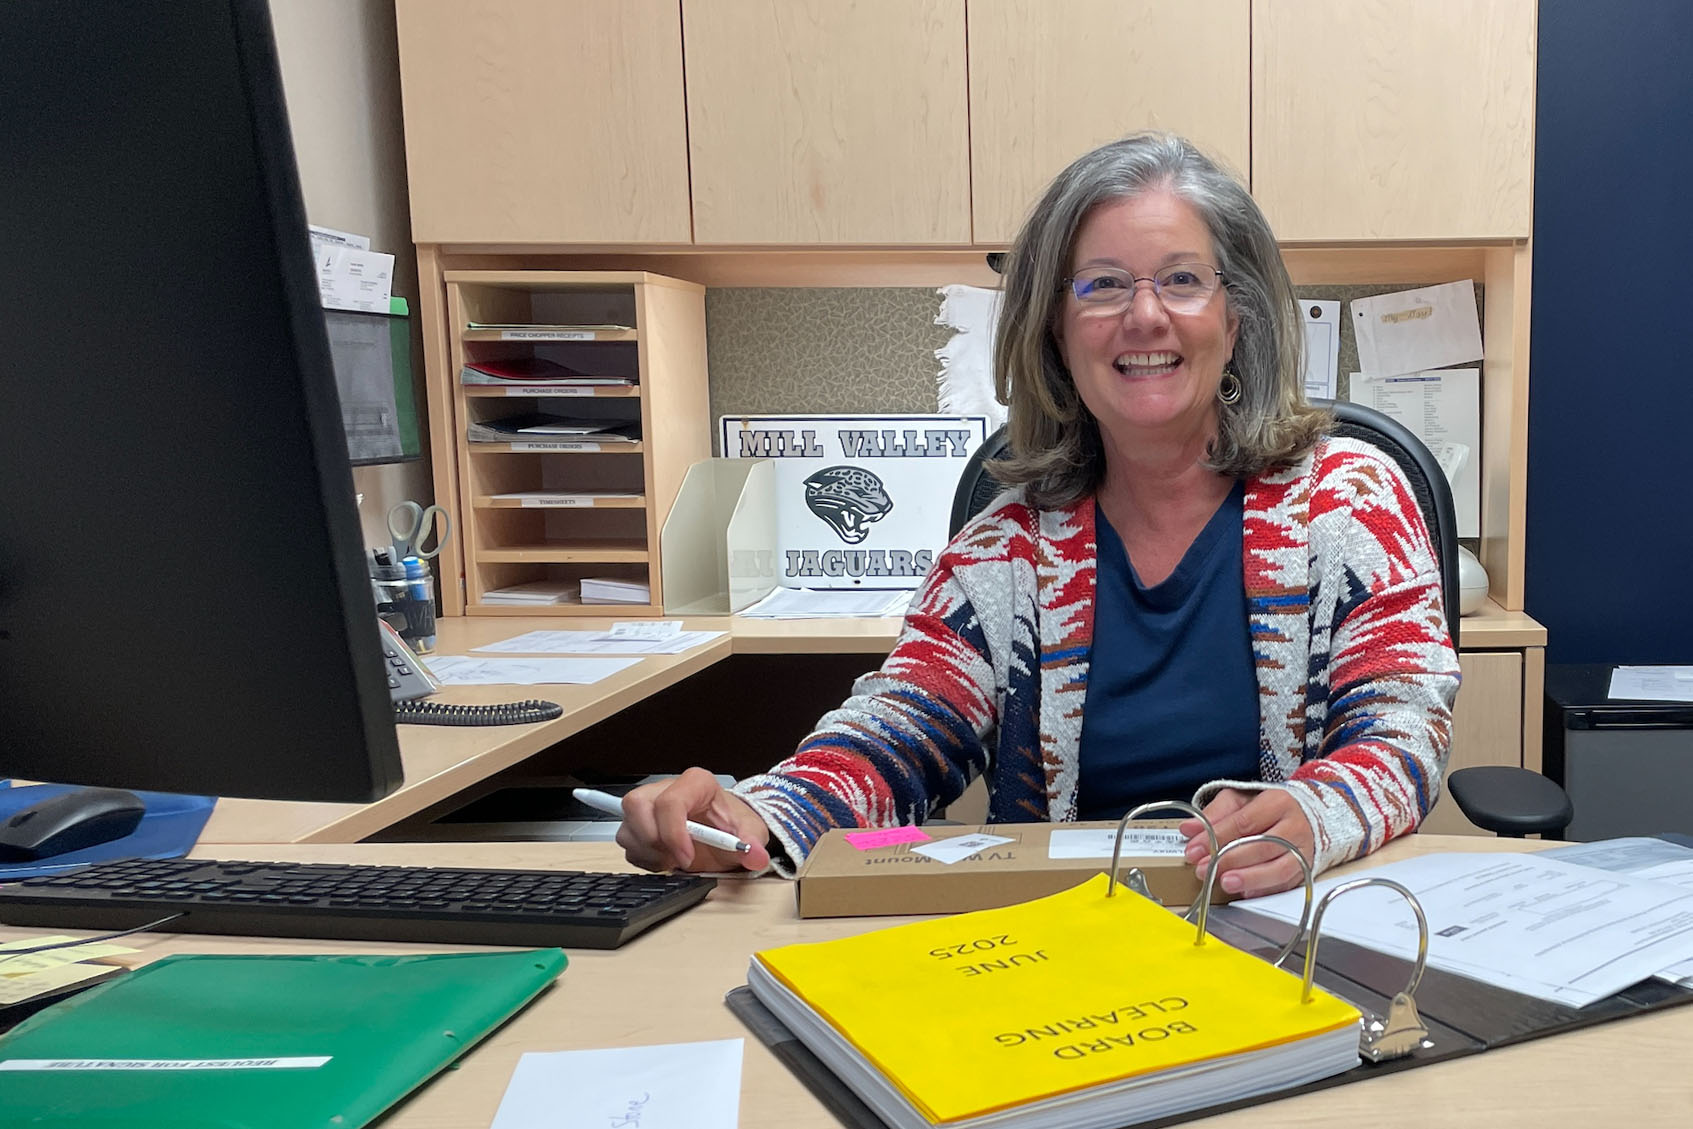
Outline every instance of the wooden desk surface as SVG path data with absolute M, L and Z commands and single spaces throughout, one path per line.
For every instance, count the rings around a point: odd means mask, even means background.
M 646 656 L 625 671 L 592 685 L 447 687 L 437 698 L 448 703 L 489 703 L 536 697 L 558 702 L 566 711 L 559 719 L 534 725 L 485 727 L 403 726 L 399 729 L 405 782 L 394 794 L 372 804 L 288 803 L 234 799 L 220 800 L 200 839 L 204 843 L 349 843 L 359 841 L 465 789 L 734 654 L 885 654 L 895 641 L 902 621 L 898 617 L 784 620 L 685 616 L 685 628 L 727 633 L 678 656 Z M 454 655 L 533 630 L 604 630 L 615 618 L 498 617 L 446 617 L 438 620 L 437 651 Z M 1485 612 L 1462 621 L 1464 644 L 1472 648 L 1544 645 L 1544 629 L 1522 613 L 1509 613 L 1491 604 Z
M 480 1129 L 489 1125 L 520 1053 L 746 1037 L 739 1125 L 744 1129 L 834 1129 L 838 1124 L 793 1075 L 747 1032 L 721 1002 L 726 991 L 743 983 L 748 960 L 755 949 L 799 941 L 828 939 L 900 922 L 899 918 L 800 920 L 795 916 L 792 885 L 777 879 L 721 882 L 703 904 L 612 952 L 575 951 L 553 990 L 399 1107 L 383 1129 Z M 1682 1128 L 1693 1108 L 1693 1075 L 1686 1070 L 1686 1047 L 1693 1034 L 1693 1006 L 1621 1021 L 1193 1122 L 1208 1129 L 1367 1129 L 1378 1126 L 1537 1129 L 1562 1125 Z M 298 845 L 222 847 L 197 853 L 226 858 L 627 870 L 618 851 L 604 844 Z M 399 945 L 142 934 L 123 941 L 149 958 L 177 952 L 403 952 L 423 949 Z M 1516 850 L 1539 845 L 1518 840 L 1415 836 L 1389 845 L 1372 863 L 1438 850 Z M 0 940 L 22 935 L 0 926 Z

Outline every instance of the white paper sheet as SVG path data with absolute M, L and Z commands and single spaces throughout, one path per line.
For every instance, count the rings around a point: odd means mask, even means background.
M 1449 475 L 1460 538 L 1480 536 L 1480 460 L 1471 455 L 1480 449 L 1480 374 L 1478 369 L 1448 369 L 1390 376 L 1351 375 L 1349 400 L 1375 409 L 1398 421 L 1425 443 L 1444 468 L 1453 466 L 1457 473 Z
M 492 1122 L 493 1129 L 737 1129 L 744 1039 L 593 1050 L 523 1053 Z
M 394 255 L 329 244 L 320 244 L 317 250 L 317 264 L 321 303 L 323 307 L 385 314 L 389 313 L 392 288 Z
M 614 639 L 632 639 L 662 641 L 674 638 L 683 633 L 683 623 L 679 620 L 629 620 L 613 624 L 605 636 Z
M 489 685 L 592 684 L 636 664 L 641 659 L 579 658 L 482 658 L 471 656 L 431 655 L 428 660 L 429 669 L 443 685 Z
M 913 592 L 907 590 L 863 589 L 835 589 L 823 590 L 777 587 L 769 595 L 737 614 L 753 618 L 869 617 L 902 615 Z
M 1684 702 L 1693 700 L 1693 666 L 1621 666 L 1614 668 L 1608 692 L 1609 698 Z
M 1332 399 L 1336 396 L 1340 334 L 1340 302 L 1336 300 L 1302 300 L 1300 306 L 1305 318 L 1306 350 L 1304 380 L 1304 390 L 1308 398 Z
M 721 631 L 685 631 L 663 639 L 613 638 L 603 633 L 591 631 L 538 630 L 472 649 L 477 653 L 518 654 L 678 654 L 725 634 Z
M 983 833 L 978 833 L 942 839 L 909 847 L 911 852 L 924 855 L 942 863 L 950 865 L 995 845 L 1013 842 L 1012 838 Z
M 315 252 L 322 246 L 340 246 L 360 250 L 370 250 L 370 237 L 361 234 L 342 231 L 318 225 L 308 225 L 310 239 Z
M 960 415 L 980 415 L 987 418 L 989 433 L 1006 423 L 1008 408 L 995 400 L 993 388 L 993 342 L 1003 294 L 1000 290 L 961 285 L 948 285 L 937 290 L 942 299 L 934 324 L 947 326 L 956 331 L 947 343 L 934 352 L 941 366 L 937 376 L 937 401 L 939 412 Z
M 1424 908 L 1430 932 L 1429 965 L 1541 998 L 1581 1007 L 1693 957 L 1693 891 L 1536 855 L 1449 853 L 1409 859 L 1316 884 L 1319 897 L 1338 882 L 1368 874 L 1392 879 L 1410 888 Z M 1416 945 L 1416 921 L 1408 904 L 1394 892 L 1378 888 L 1357 890 L 1330 904 L 1323 919 L 1323 935 L 1343 938 L 1373 949 L 1411 957 Z M 1291 923 L 1299 921 L 1304 893 L 1295 891 L 1237 903 L 1240 907 Z
M 1108 859 L 1112 857 L 1117 834 L 1115 829 L 1096 828 L 1092 829 L 1054 829 L 1049 836 L 1049 859 Z M 1183 854 L 1187 840 L 1174 828 L 1131 828 L 1123 836 L 1123 857 L 1179 857 Z
M 1682 889 L 1693 889 L 1693 849 L 1659 839 L 1644 837 L 1629 837 L 1550 849 L 1540 854 L 1568 862 L 1602 870 L 1630 874 L 1637 878 L 1660 882 Z M 1687 986 L 1693 986 L 1693 961 L 1685 961 L 1659 971 L 1656 978 Z
M 1396 375 L 1482 360 L 1483 353 L 1473 280 L 1467 280 L 1353 300 L 1350 304 L 1355 330 L 1361 371 L 1373 375 Z

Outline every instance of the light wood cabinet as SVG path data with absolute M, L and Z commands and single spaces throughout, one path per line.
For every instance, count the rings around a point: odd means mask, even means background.
M 1290 241 L 1499 239 L 1531 236 L 1536 0 L 1252 0 L 1252 188 L 1280 239 Z
M 463 613 L 499 615 L 596 614 L 656 614 L 662 609 L 659 534 L 690 464 L 710 455 L 705 364 L 704 289 L 697 285 L 648 273 L 529 270 L 446 270 L 444 278 L 452 371 L 457 374 L 450 411 L 458 422 L 451 453 L 458 467 L 458 514 L 465 581 Z M 575 601 L 538 607 L 496 605 L 483 599 L 490 590 L 536 581 L 577 582 L 587 577 L 642 582 L 650 593 L 645 601 L 610 608 Z M 522 378 L 474 384 L 465 380 L 465 366 L 532 358 L 567 367 L 578 375 L 560 384 Z M 488 425 L 539 415 L 619 426 L 611 434 L 489 434 Z M 624 382 L 590 384 L 583 377 Z
M 696 242 L 711 244 L 964 244 L 970 241 L 969 133 L 963 0 L 685 0 L 683 4 L 690 162 Z
M 418 243 L 500 243 L 689 242 L 691 235 L 679 0 L 398 0 L 397 17 L 413 236 Z
M 1074 158 L 1107 141 L 1144 128 L 1166 129 L 1186 136 L 1246 177 L 1250 162 L 1250 13 L 1248 0 L 1213 0 L 1204 4 L 1171 4 L 1156 0 L 968 0 L 970 118 L 973 236 L 978 244 L 1008 244 L 1049 181 Z
M 1524 652 L 1500 651 L 1496 652 L 1465 652 L 1460 655 L 1462 682 L 1454 709 L 1452 746 L 1447 772 L 1482 765 L 1524 766 L 1525 660 Z M 1466 819 L 1443 787 L 1441 797 L 1420 830 L 1446 834 L 1487 834 Z M 1537 710 L 1541 679 L 1535 678 L 1533 708 Z M 1538 768 L 1538 735 L 1534 754 L 1532 767 Z

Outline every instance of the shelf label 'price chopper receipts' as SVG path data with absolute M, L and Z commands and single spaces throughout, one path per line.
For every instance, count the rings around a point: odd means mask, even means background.
M 947 541 L 952 499 L 967 458 L 986 440 L 985 418 L 929 415 L 860 416 L 803 416 L 722 416 L 721 451 L 724 457 L 773 459 L 775 472 L 778 584 L 795 588 L 916 588 Z

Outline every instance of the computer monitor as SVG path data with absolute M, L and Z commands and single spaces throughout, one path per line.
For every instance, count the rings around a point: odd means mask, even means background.
M 370 801 L 400 784 L 400 761 L 348 458 L 268 12 L 260 1 L 18 0 L 5 6 L 0 53 L 0 403 L 0 776 L 178 792 L 318 801 Z

